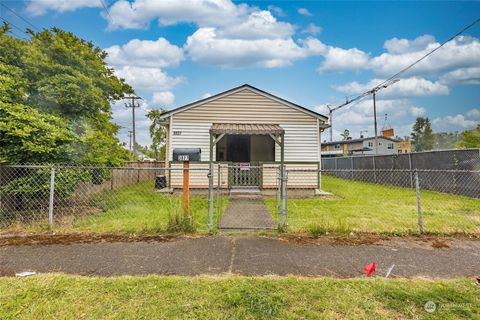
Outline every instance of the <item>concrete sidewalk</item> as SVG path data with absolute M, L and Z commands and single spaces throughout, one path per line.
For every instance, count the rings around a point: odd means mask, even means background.
M 61 272 L 73 274 L 107 276 L 159 274 L 177 275 L 224 274 L 255 275 L 286 275 L 352 277 L 362 276 L 362 268 L 373 261 L 377 264 L 377 275 L 385 275 L 387 269 L 394 263 L 392 277 L 443 277 L 478 276 L 480 272 L 480 241 L 458 240 L 448 241 L 449 248 L 435 249 L 429 243 L 403 239 L 395 239 L 374 244 L 362 245 L 298 244 L 274 238 L 254 236 L 218 236 L 195 239 L 182 239 L 170 242 L 121 242 L 60 245 L 5 246 L 0 248 L 0 270 L 14 272 L 29 271 L 44 272 Z

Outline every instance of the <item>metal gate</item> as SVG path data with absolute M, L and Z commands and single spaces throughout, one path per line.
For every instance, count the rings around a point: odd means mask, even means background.
M 261 166 L 256 165 L 252 163 L 233 163 L 229 168 L 229 187 L 242 188 L 260 187 L 262 179 L 262 170 Z

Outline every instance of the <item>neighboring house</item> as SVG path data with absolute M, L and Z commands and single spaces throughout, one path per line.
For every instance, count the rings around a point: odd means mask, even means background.
M 282 161 L 282 147 L 286 168 L 301 167 L 319 168 L 321 161 L 321 134 L 327 126 L 327 117 L 313 111 L 246 84 L 169 111 L 162 115 L 163 122 L 167 129 L 167 165 L 174 167 L 182 164 L 173 161 L 173 150 L 177 148 L 201 148 L 201 161 L 191 163 L 190 167 L 199 167 L 208 168 L 211 159 L 214 163 L 214 181 L 217 182 L 218 163 L 226 163 L 236 166 L 242 166 L 242 172 L 235 170 L 221 173 L 221 182 L 224 187 L 246 186 L 264 188 L 273 188 L 277 186 L 276 168 Z M 204 172 L 196 174 L 193 170 L 190 175 L 192 188 L 204 188 L 209 185 Z M 310 173 L 313 178 L 299 182 L 298 187 L 319 188 L 319 175 Z M 174 188 L 181 186 L 181 176 L 172 170 L 170 186 Z M 239 180 L 237 175 L 245 176 L 246 172 L 252 176 Z M 258 170 L 248 170 L 252 166 L 256 166 Z M 210 159 L 210 148 L 212 152 Z
M 397 144 L 397 149 L 399 154 L 410 153 L 412 148 L 411 141 L 409 140 L 407 141 L 398 141 Z
M 353 139 L 339 141 L 327 142 L 322 143 L 322 147 L 321 151 L 323 156 L 340 156 L 363 155 L 371 155 L 375 154 L 375 147 L 374 145 L 375 141 L 375 137 L 369 137 L 365 138 Z M 397 154 L 397 140 L 388 137 L 378 136 L 378 150 L 377 154 L 381 155 L 392 154 Z

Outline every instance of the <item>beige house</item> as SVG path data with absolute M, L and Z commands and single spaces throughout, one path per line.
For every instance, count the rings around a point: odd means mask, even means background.
M 169 167 L 182 166 L 180 162 L 173 161 L 173 150 L 179 148 L 201 148 L 201 161 L 193 162 L 189 166 L 208 168 L 213 161 L 214 180 L 217 184 L 218 164 L 222 164 L 221 185 L 230 188 L 246 186 L 264 189 L 273 188 L 277 185 L 276 177 L 278 165 L 283 161 L 287 169 L 297 167 L 317 169 L 321 162 L 321 134 L 328 125 L 325 116 L 246 84 L 218 94 L 169 111 L 163 114 L 162 119 L 167 130 L 167 160 Z M 208 186 L 208 179 L 203 171 L 193 172 L 189 175 L 192 188 L 204 188 Z M 315 172 L 310 178 L 297 181 L 297 188 L 319 188 L 319 175 Z M 180 172 L 172 171 L 170 179 L 170 187 L 176 188 L 181 186 L 182 181 Z M 243 170 L 228 169 L 227 164 L 232 167 L 239 166 Z

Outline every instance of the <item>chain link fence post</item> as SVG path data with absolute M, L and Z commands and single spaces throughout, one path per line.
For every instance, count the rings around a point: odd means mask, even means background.
M 281 177 L 282 181 L 282 227 L 284 231 L 287 231 L 288 224 L 287 217 L 288 212 L 287 205 L 287 189 L 288 173 L 285 167 L 284 166 L 283 172 L 283 176 Z
M 54 204 L 55 178 L 55 168 L 53 167 L 51 168 L 50 181 L 50 190 L 49 203 L 48 220 L 49 226 L 52 227 L 53 225 L 53 216 Z
M 420 234 L 422 234 L 424 233 L 424 229 L 422 215 L 421 199 L 420 188 L 418 173 L 417 169 L 414 170 L 414 174 L 416 193 L 416 197 L 418 216 L 418 225 Z
M 208 192 L 209 204 L 209 216 L 208 231 L 210 232 L 212 231 L 213 223 L 213 175 L 213 164 L 214 163 L 210 162 L 209 167 L 208 175 L 207 175 L 209 179 L 209 188 Z

